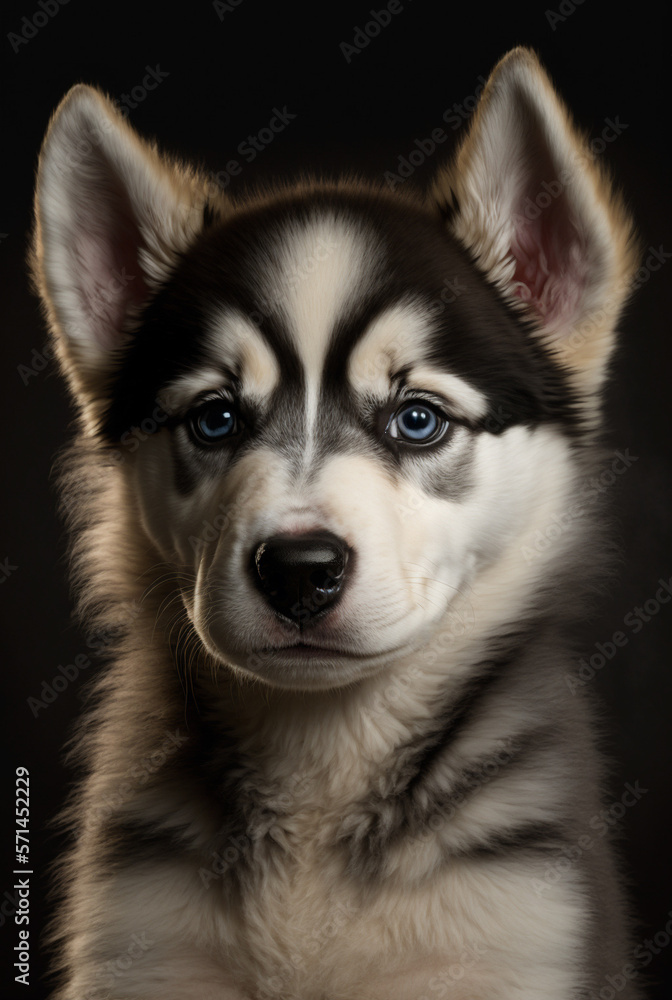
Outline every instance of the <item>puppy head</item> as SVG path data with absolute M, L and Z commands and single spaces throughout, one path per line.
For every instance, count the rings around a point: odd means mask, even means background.
M 601 386 L 632 262 L 629 225 L 531 52 L 516 50 L 495 69 L 468 137 L 450 169 L 442 172 L 428 202 L 357 184 L 308 185 L 234 206 L 222 197 L 212 198 L 196 172 L 168 162 L 135 135 L 98 91 L 79 86 L 67 96 L 50 127 L 40 160 L 34 266 L 64 369 L 81 410 L 82 431 L 116 467 L 140 549 L 171 567 L 196 642 L 218 663 L 276 686 L 309 689 L 347 685 L 441 636 L 442 663 L 462 644 L 465 621 L 485 638 L 529 610 L 548 576 L 548 565 L 523 559 L 524 543 L 572 500 L 581 472 L 575 442 L 596 428 Z M 547 190 L 556 193 L 538 216 L 526 210 Z M 561 558 L 577 534 L 568 530 L 554 553 Z

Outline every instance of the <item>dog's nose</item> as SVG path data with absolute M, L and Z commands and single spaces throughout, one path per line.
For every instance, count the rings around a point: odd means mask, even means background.
M 253 552 L 253 574 L 257 585 L 270 605 L 293 624 L 303 627 L 324 616 L 337 600 L 342 589 L 350 550 L 344 541 L 329 531 L 299 535 L 275 535 L 260 543 Z

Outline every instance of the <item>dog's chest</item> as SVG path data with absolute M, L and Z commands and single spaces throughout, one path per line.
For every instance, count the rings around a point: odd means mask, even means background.
M 253 995 L 317 999 L 341 997 L 360 1000 L 364 995 L 371 1000 L 402 1000 L 424 993 L 442 972 L 458 961 L 469 965 L 460 973 L 465 981 L 453 984 L 455 1000 L 470 996 L 469 981 L 484 974 L 482 950 L 472 916 L 453 901 L 451 918 L 446 920 L 446 900 L 454 895 L 459 899 L 462 886 L 460 876 L 427 880 L 421 885 L 411 885 L 396 879 L 387 885 L 365 884 L 347 875 L 342 855 L 324 843 L 339 827 L 339 817 L 316 813 L 293 818 L 301 823 L 302 837 L 294 829 L 292 854 L 277 856 L 263 879 L 242 892 L 240 911 L 228 915 L 236 943 L 233 952 L 237 982 L 246 983 Z
M 362 943 L 361 926 L 369 917 L 360 880 L 348 876 L 348 849 L 342 838 L 343 821 L 370 788 L 370 766 L 363 758 L 346 760 L 336 754 L 328 765 L 322 760 L 302 764 L 297 759 L 273 775 L 259 761 L 248 777 L 240 806 L 247 843 L 241 851 L 240 862 L 229 869 L 233 895 L 239 902 L 225 918 L 236 941 L 235 959 L 243 972 L 273 984 L 278 996 L 301 994 L 308 982 L 329 981 L 334 972 Z M 371 927 L 366 933 L 371 942 Z
M 359 831 L 359 863 L 362 852 L 387 853 L 387 847 L 375 834 L 375 803 L 382 790 L 381 758 L 388 749 L 382 739 L 366 754 L 355 741 L 331 738 L 319 754 L 316 738 L 297 741 L 304 752 L 281 757 L 279 753 L 249 754 L 235 786 L 235 809 L 241 821 L 235 836 L 240 855 L 228 868 L 225 876 L 233 892 L 224 891 L 219 919 L 226 925 L 225 940 L 233 942 L 226 959 L 234 964 L 237 979 L 257 989 L 262 985 L 274 996 L 305 997 L 357 996 L 363 981 L 371 998 L 379 996 L 372 989 L 371 955 L 377 955 L 385 967 L 406 949 L 429 960 L 438 952 L 443 963 L 456 945 L 440 918 L 446 889 L 441 880 L 424 878 L 414 845 L 395 843 L 394 853 L 414 854 L 413 871 L 402 876 L 402 863 L 393 879 L 362 878 L 361 864 L 353 865 L 353 830 Z M 391 998 L 390 984 L 381 987 L 380 997 Z M 379 871 L 379 864 L 371 864 L 370 871 Z
M 348 943 L 362 918 L 363 907 L 359 887 L 345 877 L 343 854 L 336 842 L 340 818 L 332 812 L 305 809 L 276 817 L 264 841 L 257 846 L 253 863 L 236 877 L 239 905 L 226 913 L 225 918 L 236 945 L 231 954 L 244 980 L 264 983 L 276 995 L 301 995 L 309 983 L 328 982 L 331 968 L 341 962 L 350 947 Z

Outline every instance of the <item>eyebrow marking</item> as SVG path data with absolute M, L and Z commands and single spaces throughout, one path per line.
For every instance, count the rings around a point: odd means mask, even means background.
M 419 366 L 410 370 L 406 377 L 406 385 L 412 388 L 428 390 L 445 398 L 451 405 L 452 415 L 474 421 L 482 420 L 488 414 L 488 401 L 484 394 L 469 383 L 463 378 L 452 373 L 442 372 L 428 366 Z
M 430 391 L 445 398 L 449 402 L 453 415 L 477 422 L 488 414 L 488 400 L 484 394 L 460 376 L 439 370 L 422 360 L 427 343 L 433 331 L 431 319 L 420 303 L 406 302 L 398 304 L 375 317 L 353 348 L 348 365 L 348 378 L 357 393 L 377 396 L 382 400 L 389 398 L 396 372 L 403 371 L 405 385 L 420 390 Z
M 196 372 L 181 376 L 171 382 L 160 394 L 160 401 L 166 411 L 171 415 L 175 415 L 191 404 L 194 399 L 205 392 L 219 390 L 227 380 L 227 375 L 223 367 L 216 367 L 212 366 Z
M 222 309 L 210 319 L 205 337 L 206 349 L 213 363 L 237 372 L 242 392 L 245 396 L 269 397 L 280 381 L 280 366 L 275 352 L 257 326 L 239 310 L 230 307 Z

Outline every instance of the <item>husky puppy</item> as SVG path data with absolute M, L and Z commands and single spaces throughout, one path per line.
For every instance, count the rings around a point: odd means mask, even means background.
M 440 169 L 430 196 L 357 181 L 306 182 L 237 203 L 139 138 L 101 92 L 77 85 L 51 121 L 39 162 L 33 268 L 79 417 L 79 435 L 67 459 L 63 482 L 75 532 L 75 575 L 84 619 L 113 653 L 95 688 L 78 752 L 86 774 L 69 809 L 75 846 L 62 868 L 63 903 L 55 922 L 62 1000 L 429 1000 L 577 1000 L 599 994 L 627 957 L 628 933 L 617 869 L 606 837 L 595 830 L 604 779 L 590 707 L 566 680 L 575 660 L 569 637 L 603 546 L 589 483 L 600 457 L 600 397 L 636 258 L 629 218 L 531 50 L 515 49 L 496 66 L 453 164 Z M 620 1000 L 641 996 L 629 981 Z

